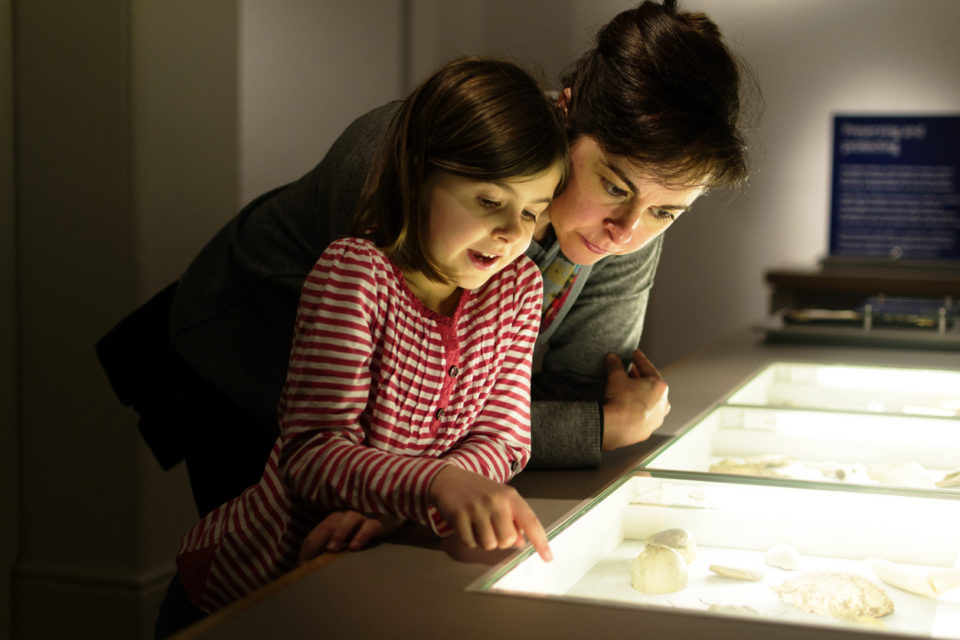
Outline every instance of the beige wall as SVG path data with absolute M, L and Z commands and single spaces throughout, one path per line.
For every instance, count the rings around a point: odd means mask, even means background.
M 35 0 L 15 4 L 17 267 L 20 363 L 19 552 L 14 571 L 15 638 L 83 637 L 98 638 L 150 637 L 157 601 L 169 577 L 178 537 L 194 517 L 182 470 L 164 476 L 141 442 L 132 412 L 118 405 L 94 356 L 93 343 L 127 312 L 180 272 L 203 231 L 193 229 L 193 217 L 211 208 L 236 208 L 235 7 L 230 0 L 195 3 L 186 0 L 160 3 L 107 0 L 91 4 Z
M 395 0 L 365 0 L 361 2 L 300 0 L 240 0 L 239 97 L 239 199 L 243 203 L 270 189 L 296 179 L 313 167 L 337 136 L 357 115 L 404 94 L 404 47 L 406 2 Z
M 0 0 L 0 523 L 0 569 L 3 573 L 0 579 L 0 638 L 9 638 L 12 634 L 12 594 L 11 575 L 17 552 L 19 532 L 18 485 L 18 411 L 16 312 L 16 229 L 14 211 L 12 85 L 12 9 L 10 0 Z
M 180 537 L 196 517 L 183 466 L 164 474 L 140 439 L 134 413 L 118 404 L 95 358 L 93 344 L 121 318 L 180 274 L 198 249 L 237 210 L 241 199 L 241 157 L 254 158 L 278 174 L 248 170 L 247 190 L 297 177 L 320 158 L 326 147 L 354 115 L 401 94 L 405 3 L 382 0 L 378 20 L 369 24 L 369 5 L 343 0 L 327 2 L 247 0 L 105 0 L 95 3 L 0 0 L 0 43 L 16 43 L 16 52 L 0 51 L 0 361 L 0 423 L 2 535 L 0 549 L 13 577 L 0 582 L 0 638 L 150 638 L 158 602 L 169 578 Z M 304 143 L 293 160 L 281 156 L 275 144 L 280 130 Z M 286 111 L 292 103 L 313 119 L 299 122 Z M 296 71 L 285 78 L 277 77 L 277 64 Z M 11 93 L 11 64 L 15 63 L 16 91 Z M 240 98 L 241 85 L 254 95 Z

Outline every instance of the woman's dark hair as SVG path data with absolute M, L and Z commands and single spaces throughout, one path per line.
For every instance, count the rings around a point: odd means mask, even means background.
M 743 64 L 736 60 L 723 42 L 719 28 L 704 14 L 678 11 L 675 1 L 662 4 L 647 0 L 638 7 L 618 14 L 597 33 L 596 46 L 583 55 L 561 78 L 561 87 L 571 89 L 566 107 L 568 135 L 571 141 L 582 135 L 593 136 L 607 153 L 629 158 L 664 184 L 675 186 L 741 186 L 748 173 L 745 137 L 740 128 L 742 80 L 752 80 Z
M 471 179 L 487 181 L 536 175 L 559 163 L 565 177 L 569 169 L 568 145 L 557 108 L 547 99 L 538 83 L 525 71 L 509 61 L 480 57 L 456 59 L 437 70 L 415 89 L 399 110 L 369 172 L 360 199 L 354 234 L 367 236 L 401 268 L 422 272 L 428 278 L 442 282 L 447 280 L 425 251 L 428 228 L 427 181 L 433 172 L 440 170 Z

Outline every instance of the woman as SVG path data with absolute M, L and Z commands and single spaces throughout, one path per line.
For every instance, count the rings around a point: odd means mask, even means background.
M 647 2 L 617 16 L 599 31 L 595 45 L 562 78 L 558 99 L 571 145 L 571 175 L 566 189 L 553 201 L 537 228 L 527 254 L 543 271 L 545 299 L 532 386 L 532 467 L 587 467 L 599 464 L 600 452 L 646 440 L 669 412 L 668 387 L 653 365 L 637 350 L 647 303 L 661 249 L 662 233 L 708 189 L 741 184 L 747 173 L 744 141 L 739 128 L 741 75 L 715 24 L 702 14 L 679 12 L 674 3 Z M 346 233 L 374 152 L 400 105 L 399 101 L 379 108 L 359 118 L 341 135 L 318 166 L 295 183 L 273 190 L 250 203 L 211 240 L 182 276 L 171 310 L 171 334 L 179 369 L 177 381 L 185 418 L 182 435 L 188 468 L 201 515 L 257 482 L 277 432 L 276 408 L 284 378 L 298 296 L 305 275 L 328 244 Z

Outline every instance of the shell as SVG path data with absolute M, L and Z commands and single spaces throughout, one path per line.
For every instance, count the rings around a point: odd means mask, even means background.
M 936 597 L 932 586 L 928 581 L 925 576 L 904 567 L 882 559 L 866 559 L 867 564 L 879 580 L 897 588 L 927 597 Z
M 657 544 L 669 547 L 679 552 L 688 564 L 695 559 L 697 551 L 697 547 L 694 539 L 691 533 L 685 529 L 677 528 L 671 528 L 656 533 L 650 536 L 646 540 L 646 544 Z
M 856 574 L 841 572 L 822 571 L 802 574 L 785 582 L 774 589 L 781 600 L 802 610 L 816 614 L 841 619 L 862 621 L 883 617 L 893 612 L 894 608 L 893 602 L 881 588 L 862 576 Z
M 743 615 L 758 616 L 761 614 L 756 610 L 748 605 L 726 604 L 708 604 L 708 611 L 712 612 L 737 615 Z
M 945 488 L 960 487 L 960 469 L 946 474 L 945 474 L 943 478 L 935 483 L 937 487 Z
M 881 559 L 869 559 L 865 561 L 877 577 L 884 582 L 898 588 L 923 596 L 934 598 L 960 585 L 960 570 L 956 569 L 941 570 L 925 573 L 921 573 L 903 566 Z
M 780 464 L 771 464 L 758 458 L 753 461 L 733 459 L 723 459 L 710 465 L 709 472 L 714 473 L 783 478 L 788 478 L 789 476 L 774 471 L 772 467 L 783 466 Z M 771 461 L 778 462 L 780 458 Z
M 742 567 L 738 567 L 723 565 L 713 564 L 709 566 L 709 570 L 718 575 L 729 578 L 746 581 L 759 581 L 763 579 L 765 575 L 763 571 L 759 570 Z
M 679 552 L 670 547 L 656 544 L 649 544 L 638 556 L 634 561 L 631 568 L 631 583 L 634 588 L 644 593 L 653 594 L 671 593 L 684 589 L 687 585 L 688 577 L 687 566 L 685 561 Z
M 780 467 L 785 466 L 791 463 L 792 459 L 786 455 L 778 454 L 765 454 L 759 455 L 749 456 L 743 459 L 746 464 L 759 465 L 766 467 Z
M 867 473 L 869 477 L 883 485 L 924 488 L 935 486 L 929 472 L 917 462 L 898 462 L 896 463 L 875 463 L 867 465 Z
M 927 579 L 936 594 L 942 594 L 955 588 L 960 586 L 960 569 L 947 569 L 933 572 L 927 575 Z
M 799 569 L 800 554 L 793 548 L 787 545 L 778 545 L 769 549 L 765 555 L 765 563 L 773 567 L 791 571 Z

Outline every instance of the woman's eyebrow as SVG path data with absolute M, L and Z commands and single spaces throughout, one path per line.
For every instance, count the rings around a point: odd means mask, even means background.
M 608 160 L 602 160 L 601 163 L 614 173 L 627 185 L 628 189 L 635 194 L 639 193 L 639 189 L 635 185 L 627 176 L 625 172 Z
M 619 167 L 606 160 L 602 160 L 602 164 L 612 171 L 626 184 L 629 190 L 635 194 L 639 194 L 639 190 L 636 186 Z M 657 208 L 665 210 L 673 210 L 682 212 L 687 211 L 690 207 L 687 205 L 680 205 L 664 204 L 657 207 Z

